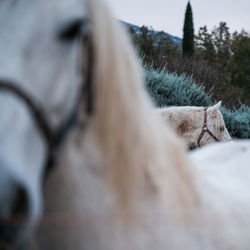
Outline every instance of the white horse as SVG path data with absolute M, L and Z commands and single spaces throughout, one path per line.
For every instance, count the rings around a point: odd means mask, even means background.
M 249 187 L 249 163 L 250 141 L 227 145 L 219 144 L 212 151 L 218 154 L 224 150 L 233 150 L 235 154 L 234 159 L 243 156 L 239 173 L 235 161 L 230 161 L 230 171 L 224 170 L 225 177 L 237 180 L 235 188 L 227 189 L 230 185 L 230 181 L 225 185 L 216 183 L 216 169 L 214 163 L 213 174 L 207 175 L 211 158 L 207 158 L 205 163 L 199 158 L 205 151 L 196 151 L 190 157 L 179 140 L 166 128 L 164 123 L 156 113 L 143 87 L 140 69 L 124 30 L 113 19 L 104 3 L 98 0 L 54 0 L 47 2 L 43 0 L 0 1 L 0 89 L 0 137 L 0 202 L 0 243 L 25 249 L 27 241 L 33 249 L 59 250 L 70 249 L 172 249 L 249 249 L 250 196 L 246 191 Z M 57 145 L 63 146 L 60 161 L 44 180 L 46 158 L 53 159 L 53 153 L 59 153 Z M 75 109 L 79 112 L 84 126 L 74 130 L 71 122 Z M 56 143 L 51 138 L 55 129 L 67 137 L 65 142 L 60 140 Z M 84 97 L 81 101 L 82 106 L 77 109 L 79 88 L 84 87 Z M 39 228 L 35 235 L 30 234 L 37 223 Z M 221 167 L 227 159 L 217 157 Z M 246 179 L 243 186 L 240 178 L 243 174 Z M 65 121 L 67 125 L 58 130 Z M 14 88 L 6 87 L 14 84 Z M 33 100 L 39 100 L 39 105 Z M 44 204 L 42 198 L 44 189 Z M 83 77 L 87 78 L 84 84 Z
M 156 110 L 164 119 L 167 124 L 182 138 L 183 138 L 188 147 L 192 149 L 217 141 L 228 141 L 232 139 L 225 125 L 224 121 L 223 116 L 219 110 L 221 106 L 221 101 L 213 106 L 207 108 L 201 107 L 186 106 L 180 107 L 174 107 L 160 108 Z

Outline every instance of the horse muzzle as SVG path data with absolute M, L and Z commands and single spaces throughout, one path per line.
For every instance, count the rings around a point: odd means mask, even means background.
M 0 189 L 0 249 L 15 249 L 22 250 L 27 248 L 24 246 L 28 233 L 30 225 L 30 205 L 28 193 L 23 185 L 14 181 L 9 180 L 7 183 L 5 180 L 5 183 L 1 182 L 0 185 L 5 184 L 5 188 Z

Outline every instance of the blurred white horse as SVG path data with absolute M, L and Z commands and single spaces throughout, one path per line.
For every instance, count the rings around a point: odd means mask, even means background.
M 224 121 L 223 116 L 219 110 L 221 106 L 221 101 L 216 104 L 206 109 L 203 107 L 186 106 L 180 107 L 174 107 L 160 108 L 156 111 L 163 117 L 165 121 L 170 127 L 174 129 L 177 134 L 182 138 L 183 138 L 188 147 L 192 149 L 217 141 L 228 141 L 232 139 L 225 125 Z
M 0 1 L 0 83 L 6 78 L 33 100 L 39 100 L 44 116 L 49 119 L 43 125 L 39 116 L 21 94 L 11 90 L 0 92 L 0 164 L 1 168 L 0 179 L 0 244 L 11 244 L 20 249 L 26 249 L 25 241 L 29 243 L 31 249 L 61 250 L 72 249 L 117 249 L 121 250 L 136 249 L 185 249 L 249 249 L 250 219 L 249 171 L 250 141 L 225 144 L 219 144 L 196 151 L 189 156 L 181 143 L 158 116 L 143 88 L 141 71 L 126 34 L 120 26 L 112 17 L 105 4 L 98 0 L 22 0 L 16 1 Z M 72 115 L 80 88 L 84 87 L 82 106 L 79 110 L 84 125 L 82 129 L 74 129 L 71 125 L 71 134 L 67 133 L 67 140 L 62 146 L 60 161 L 49 174 L 48 178 L 44 181 L 45 161 L 54 146 L 48 135 L 53 135 L 45 124 L 55 129 Z M 213 159 L 214 154 L 218 162 L 218 170 Z M 85 113 L 85 105 L 93 111 Z M 21 216 L 21 228 L 16 227 Z M 203 158 L 204 152 L 210 156 Z M 36 232 L 33 225 L 38 227 Z M 87 81 L 82 81 L 87 76 Z

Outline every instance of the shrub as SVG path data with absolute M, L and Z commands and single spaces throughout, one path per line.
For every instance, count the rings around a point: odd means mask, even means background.
M 193 81 L 191 77 L 187 77 L 186 75 L 182 74 L 180 77 L 175 74 L 169 74 L 164 68 L 160 71 L 155 70 L 150 67 L 146 69 L 145 73 L 146 87 L 154 101 L 157 106 L 188 106 L 186 105 L 195 106 L 209 106 L 211 103 L 211 98 L 210 94 L 205 94 L 204 87 L 196 85 Z
M 234 111 L 230 111 L 222 107 L 221 109 L 225 122 L 226 126 L 229 131 L 230 135 L 234 138 L 250 138 L 250 108 L 244 105 L 242 105 L 239 109 Z

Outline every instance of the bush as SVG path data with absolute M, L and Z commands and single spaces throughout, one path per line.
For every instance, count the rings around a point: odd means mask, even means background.
M 191 77 L 188 77 L 183 74 L 180 77 L 175 74 L 171 74 L 167 72 L 164 69 L 160 71 L 155 70 L 151 68 L 147 68 L 145 74 L 146 86 L 149 92 L 157 106 L 185 106 L 189 105 L 196 106 L 209 106 L 211 103 L 211 96 L 204 91 L 204 87 L 196 85 L 193 81 Z
M 145 70 L 145 75 L 146 87 L 155 104 L 159 107 L 168 106 L 204 106 L 204 107 L 212 105 L 211 94 L 207 94 L 204 90 L 204 87 L 197 85 L 193 82 L 192 78 L 184 75 L 179 76 L 175 74 L 169 73 L 165 70 L 158 71 L 153 69 L 150 67 Z M 242 104 L 238 110 L 230 111 L 223 107 L 221 109 L 227 127 L 230 134 L 233 138 L 250 138 L 250 108 Z
M 221 110 L 222 113 L 225 121 L 226 126 L 229 131 L 231 136 L 234 138 L 250 138 L 250 108 L 244 105 L 242 105 L 239 110 L 235 111 L 229 111 L 226 109 L 222 107 Z

